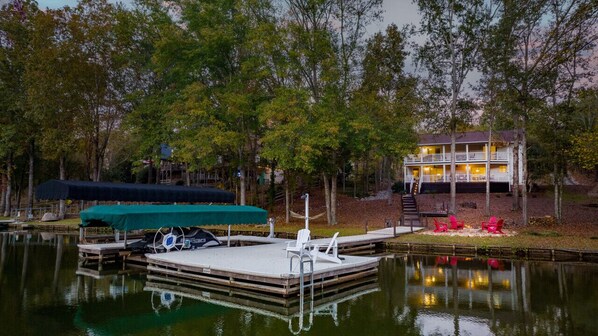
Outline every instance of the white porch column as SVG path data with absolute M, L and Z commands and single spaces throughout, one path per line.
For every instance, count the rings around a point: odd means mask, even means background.
M 406 192 L 407 188 L 407 168 L 405 164 L 404 166 L 404 189 Z
M 466 164 L 466 170 L 467 182 L 470 182 L 470 176 L 471 166 L 468 164 Z M 467 150 L 466 151 L 467 153 Z
M 443 169 L 443 182 L 447 182 L 446 173 L 446 165 L 444 164 L 442 165 Z M 443 149 L 444 151 L 444 146 Z
M 442 148 L 442 161 L 447 161 L 446 159 L 445 146 L 443 143 Z
M 468 144 L 466 144 L 466 161 L 469 161 L 468 148 Z

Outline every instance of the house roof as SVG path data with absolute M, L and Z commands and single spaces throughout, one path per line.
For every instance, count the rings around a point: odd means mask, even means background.
M 471 132 L 457 132 L 456 141 L 457 144 L 474 143 L 484 143 L 488 142 L 488 131 L 475 131 Z M 418 145 L 432 145 L 449 144 L 451 143 L 450 134 L 423 134 L 419 136 Z M 516 131 L 514 130 L 508 130 L 504 131 L 492 131 L 493 141 L 514 142 Z

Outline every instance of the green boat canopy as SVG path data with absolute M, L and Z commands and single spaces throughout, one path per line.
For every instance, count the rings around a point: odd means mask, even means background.
M 217 205 L 100 205 L 86 209 L 80 213 L 82 227 L 101 225 L 124 231 L 144 229 L 158 229 L 162 227 L 171 227 L 180 226 L 184 227 L 195 226 L 249 224 L 267 224 L 267 211 L 253 206 Z

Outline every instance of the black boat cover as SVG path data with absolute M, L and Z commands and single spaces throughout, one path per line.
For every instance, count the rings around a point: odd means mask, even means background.
M 180 186 L 145 184 L 119 183 L 101 182 L 57 180 L 50 180 L 39 185 L 36 190 L 36 198 L 42 200 L 67 200 L 106 201 L 139 202 L 157 202 L 172 203 L 176 202 L 187 203 L 227 203 L 232 204 L 235 200 L 235 194 L 230 192 L 214 188 L 204 188 Z

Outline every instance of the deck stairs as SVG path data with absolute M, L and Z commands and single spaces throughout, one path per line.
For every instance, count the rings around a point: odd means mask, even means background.
M 419 178 L 414 178 L 411 183 L 411 188 L 410 192 L 412 195 L 416 195 L 418 194 L 420 189 L 419 188 Z
M 408 226 L 414 226 L 418 227 L 422 226 L 420 219 L 419 208 L 418 208 L 415 196 L 412 194 L 404 194 L 401 198 L 401 206 L 402 210 L 401 221 L 401 225 Z

